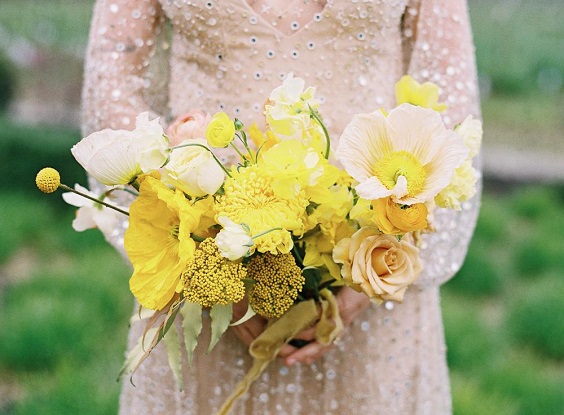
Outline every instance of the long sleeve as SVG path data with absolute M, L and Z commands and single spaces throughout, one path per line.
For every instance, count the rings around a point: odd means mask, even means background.
M 151 78 L 148 68 L 155 51 L 164 20 L 162 11 L 157 0 L 97 0 L 94 10 L 85 62 L 84 81 L 82 103 L 82 131 L 84 135 L 104 128 L 133 129 L 136 115 L 142 112 L 155 109 L 150 92 L 154 91 L 162 85 L 154 85 L 156 80 Z M 158 94 L 164 94 L 164 85 Z
M 440 102 L 445 102 L 449 107 L 442 115 L 447 126 L 451 127 L 460 122 L 468 115 L 480 118 L 480 112 L 474 49 L 466 0 L 412 0 L 406 12 L 406 25 L 404 29 L 404 36 L 408 41 L 410 54 L 406 57 L 407 72 L 420 82 L 431 81 L 440 86 Z M 425 268 L 417 283 L 421 287 L 442 284 L 452 277 L 459 269 L 463 263 L 476 221 L 480 202 L 481 183 L 478 183 L 478 192 L 473 198 L 463 204 L 462 210 L 455 212 L 443 209 L 436 209 L 433 223 L 437 230 L 433 233 L 424 235 L 421 255 L 425 264 Z M 478 160 L 476 167 L 480 164 Z

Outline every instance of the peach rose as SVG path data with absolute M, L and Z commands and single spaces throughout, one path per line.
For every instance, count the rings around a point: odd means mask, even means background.
M 210 114 L 205 114 L 198 110 L 192 110 L 185 114 L 180 116 L 167 128 L 166 133 L 169 138 L 171 145 L 175 146 L 186 140 L 202 138 L 205 138 L 205 132 L 208 124 L 211 118 Z
M 422 269 L 422 264 L 419 257 L 417 248 L 405 240 L 399 241 L 393 236 L 381 234 L 376 227 L 364 227 L 353 234 L 351 238 L 346 238 L 338 242 L 333 251 L 333 260 L 337 263 L 343 264 L 341 274 L 345 282 L 352 287 L 367 294 L 373 302 L 378 303 L 387 300 L 401 302 L 407 288 L 415 281 Z

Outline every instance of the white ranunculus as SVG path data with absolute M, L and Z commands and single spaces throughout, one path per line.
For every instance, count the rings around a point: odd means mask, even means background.
M 131 183 L 140 173 L 146 173 L 161 167 L 166 160 L 168 151 L 168 141 L 164 135 L 163 129 L 158 123 L 158 119 L 149 121 L 147 112 L 137 116 L 136 127 L 133 131 L 107 129 L 92 133 L 71 148 L 71 152 L 75 158 L 88 173 L 103 184 L 110 186 Z
M 89 229 L 99 228 L 105 235 L 109 234 L 115 229 L 122 214 L 112 209 L 105 207 L 79 195 L 71 192 L 61 194 L 66 203 L 79 208 L 77 211 L 76 216 L 72 223 L 73 229 L 79 232 Z M 93 197 L 97 198 L 99 196 L 79 185 L 75 184 L 74 189 Z
M 481 144 L 483 132 L 482 124 L 480 120 L 476 119 L 475 120 L 470 114 L 462 123 L 455 127 L 455 131 L 462 137 L 465 145 L 470 149 L 469 158 L 476 156 L 479 152 Z
M 234 261 L 244 257 L 250 254 L 250 251 L 254 244 L 253 238 L 249 235 L 249 229 L 237 224 L 225 216 L 220 216 L 217 221 L 224 227 L 215 238 L 215 242 L 219 249 L 221 255 L 229 260 Z
M 206 146 L 205 148 L 196 145 L 183 147 L 173 150 L 170 155 L 170 160 L 163 169 L 162 181 L 181 190 L 185 193 L 191 196 L 198 197 L 216 193 L 223 183 L 225 178 L 225 173 L 212 154 L 207 148 L 206 141 L 202 139 L 184 141 L 182 144 L 198 144 Z

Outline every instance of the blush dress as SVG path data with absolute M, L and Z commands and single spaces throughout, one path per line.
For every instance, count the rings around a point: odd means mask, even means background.
M 450 127 L 470 114 L 480 117 L 473 44 L 466 2 L 461 0 L 138 0 L 98 0 L 95 5 L 85 66 L 82 134 L 106 128 L 133 128 L 136 114 L 149 110 L 165 123 L 193 108 L 212 113 L 223 111 L 249 125 L 253 122 L 264 124 L 261 111 L 270 91 L 291 73 L 315 87 L 321 112 L 333 138 L 337 138 L 354 114 L 395 106 L 394 83 L 407 73 L 420 82 L 431 81 L 440 86 L 440 100 L 450 107 L 442 116 Z M 231 414 L 449 414 L 452 410 L 438 287 L 454 275 L 462 264 L 475 224 L 479 203 L 479 195 L 464 203 L 460 211 L 436 210 L 434 221 L 437 232 L 423 236 L 421 253 L 425 268 L 415 285 L 409 288 L 402 304 L 390 303 L 369 306 L 346 330 L 338 346 L 314 364 L 289 367 L 275 360 L 233 408 Z M 184 391 L 177 387 L 169 368 L 164 347 L 158 347 L 133 376 L 134 386 L 125 378 L 120 399 L 120 415 L 167 414 L 214 414 L 252 363 L 245 347 L 229 330 L 209 355 L 203 347 L 197 349 L 191 366 L 184 365 Z M 123 254 L 123 226 L 105 236 Z M 130 331 L 129 348 L 134 344 L 142 331 L 142 323 L 133 323 Z

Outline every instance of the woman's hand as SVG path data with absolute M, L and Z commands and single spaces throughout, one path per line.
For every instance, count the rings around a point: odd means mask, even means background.
M 235 326 L 232 326 L 231 329 L 242 342 L 248 347 L 264 330 L 267 324 L 267 319 L 258 315 L 256 315 L 245 322 Z M 233 321 L 237 321 L 244 316 L 248 308 L 247 296 L 241 302 L 233 304 Z
M 315 327 L 311 327 L 301 333 L 296 338 L 300 340 L 313 341 L 304 347 L 298 348 L 288 345 L 283 346 L 278 356 L 285 359 L 285 363 L 289 366 L 299 362 L 301 363 L 310 364 L 322 357 L 333 348 L 333 344 L 327 345 L 323 345 L 315 341 Z M 370 303 L 369 299 L 365 294 L 357 292 L 351 288 L 347 287 L 342 287 L 336 295 L 340 315 L 345 329 L 367 308 Z

